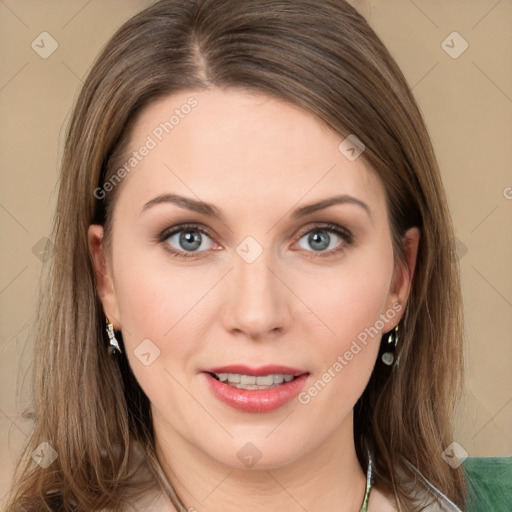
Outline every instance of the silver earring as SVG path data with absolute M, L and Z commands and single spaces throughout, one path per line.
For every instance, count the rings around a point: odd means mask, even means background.
M 116 351 L 120 354 L 122 353 L 121 349 L 117 340 L 115 336 L 113 324 L 110 322 L 108 318 L 106 318 L 106 328 L 109 339 L 109 350 L 111 354 L 115 353 Z
M 388 366 L 390 366 L 394 363 L 395 359 L 395 352 L 398 341 L 398 324 L 394 329 L 388 332 L 383 338 L 387 335 L 387 340 L 385 350 L 381 357 L 382 362 Z M 398 358 L 397 360 L 397 366 L 398 364 Z

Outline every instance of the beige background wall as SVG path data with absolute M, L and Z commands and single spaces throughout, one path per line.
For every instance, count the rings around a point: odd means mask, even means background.
M 512 0 L 353 0 L 397 59 L 414 91 L 428 124 L 439 159 L 457 234 L 466 308 L 467 368 L 467 393 L 461 408 L 455 440 L 472 456 L 512 455 L 512 143 Z M 81 82 L 99 49 L 125 19 L 151 3 L 147 0 L 47 0 L 0 0 L 0 150 L 1 158 L 0 215 L 0 505 L 8 487 L 14 461 L 31 427 L 19 417 L 20 407 L 26 403 L 27 393 L 15 400 L 15 393 L 26 379 L 31 353 L 31 327 L 34 317 L 39 276 L 46 257 L 44 250 L 55 200 L 55 186 L 67 115 Z M 52 55 L 42 58 L 55 45 L 44 32 L 48 32 L 58 45 Z

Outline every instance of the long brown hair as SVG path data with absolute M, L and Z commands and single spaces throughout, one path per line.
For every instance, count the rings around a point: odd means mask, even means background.
M 10 510 L 48 510 L 58 502 L 63 510 L 121 510 L 129 503 L 133 480 L 132 446 L 139 444 L 156 472 L 150 405 L 123 356 L 117 360 L 108 354 L 103 312 L 97 293 L 87 239 L 89 224 L 104 223 L 107 243 L 110 235 L 113 205 L 121 185 L 98 199 L 97 189 L 112 178 L 123 161 L 133 125 L 144 107 L 166 95 L 211 87 L 237 87 L 269 94 L 309 110 L 343 137 L 354 133 L 366 146 L 363 156 L 385 185 L 395 257 L 403 262 L 401 238 L 408 227 L 419 226 L 421 238 L 410 298 L 400 326 L 399 364 L 391 370 L 378 364 L 354 410 L 354 440 L 359 461 L 366 470 L 368 450 L 374 462 L 375 486 L 396 496 L 402 511 L 418 509 L 396 470 L 405 456 L 428 480 L 461 507 L 465 504 L 465 483 L 462 468 L 452 469 L 440 455 L 452 441 L 451 418 L 462 383 L 462 318 L 458 266 L 454 248 L 452 227 L 436 158 L 422 116 L 404 76 L 382 42 L 361 15 L 344 0 L 160 0 L 126 22 L 110 40 L 92 67 L 75 105 L 65 143 L 53 237 L 55 249 L 46 288 L 40 301 L 35 355 L 33 397 L 36 421 L 34 431 L 18 466 L 8 506 Z M 59 457 L 43 471 L 30 456 L 42 442 L 48 442 Z M 415 477 L 404 467 L 411 480 Z

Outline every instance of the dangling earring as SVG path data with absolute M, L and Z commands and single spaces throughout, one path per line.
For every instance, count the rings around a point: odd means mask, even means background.
M 107 317 L 106 318 L 106 328 L 109 339 L 109 350 L 111 354 L 115 353 L 116 351 L 120 354 L 122 353 L 121 349 L 117 340 L 115 336 L 113 323 L 111 323 Z
M 382 362 L 388 366 L 392 366 L 395 360 L 394 355 L 398 341 L 398 324 L 394 329 L 385 334 L 383 338 L 387 336 L 387 341 L 386 345 L 385 350 L 381 357 Z M 398 358 L 397 360 L 397 366 L 398 364 Z

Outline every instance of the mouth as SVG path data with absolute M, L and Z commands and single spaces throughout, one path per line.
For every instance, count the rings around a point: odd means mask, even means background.
M 206 383 L 214 396 L 224 403 L 236 409 L 246 412 L 258 413 L 274 411 L 292 400 L 303 389 L 309 376 L 309 372 L 279 365 L 269 365 L 262 367 L 254 368 L 243 365 L 233 365 L 224 367 L 208 368 L 202 372 L 206 377 Z

